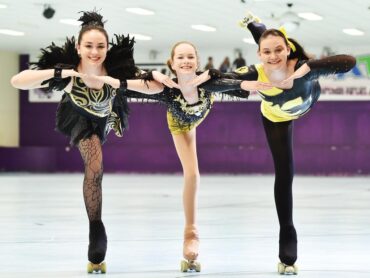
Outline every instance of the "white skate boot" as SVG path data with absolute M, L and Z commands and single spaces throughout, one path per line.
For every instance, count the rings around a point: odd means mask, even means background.
M 261 20 L 250 12 L 251 11 L 247 11 L 246 14 L 246 16 L 240 21 L 239 22 L 240 27 L 248 29 L 247 28 L 248 24 L 252 22 L 257 22 L 257 23 L 261 22 Z

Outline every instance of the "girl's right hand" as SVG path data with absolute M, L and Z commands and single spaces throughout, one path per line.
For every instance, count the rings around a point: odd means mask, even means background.
M 179 85 L 175 82 L 168 76 L 161 73 L 157 71 L 152 71 L 152 73 L 154 80 L 170 88 L 175 88 L 180 89 Z
M 268 90 L 273 88 L 274 86 L 270 83 L 263 82 L 257 81 L 242 81 L 241 86 L 240 84 L 242 90 L 249 91 L 254 91 L 259 90 L 257 91 L 264 90 Z

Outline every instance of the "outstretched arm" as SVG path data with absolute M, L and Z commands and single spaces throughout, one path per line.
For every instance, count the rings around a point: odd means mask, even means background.
M 313 73 L 316 72 L 319 74 L 330 74 L 343 73 L 347 72 L 353 68 L 356 64 L 356 58 L 350 55 L 333 55 L 335 56 L 331 56 L 316 60 L 308 60 L 307 64 Z
M 255 66 L 252 65 L 247 67 L 243 67 L 239 69 L 234 72 L 226 73 L 219 73 L 219 78 L 215 78 L 215 79 L 206 83 L 210 83 L 214 87 L 219 87 L 218 90 L 222 90 L 226 91 L 231 90 L 241 90 L 248 91 L 249 95 L 249 91 L 262 90 L 267 90 L 273 88 L 273 84 L 269 83 L 258 81 L 258 73 Z
M 164 88 L 164 86 L 160 83 L 156 81 L 150 81 L 146 82 L 142 80 L 138 79 L 134 80 L 127 80 L 127 89 L 134 91 L 135 91 L 146 94 L 156 94 L 162 92 Z
M 249 97 L 250 91 L 261 90 L 267 90 L 273 88 L 272 84 L 259 81 L 255 80 L 231 79 L 225 78 L 220 78 L 218 79 L 214 79 L 207 82 L 200 87 L 202 87 L 214 93 L 221 93 L 233 96 L 245 98 Z
M 332 74 L 343 73 L 347 72 L 352 69 L 356 65 L 356 61 L 355 57 L 348 55 L 337 55 L 333 56 L 327 57 L 320 59 L 314 60 L 310 60 L 305 63 L 298 68 L 291 76 L 282 82 L 282 85 L 286 84 L 293 80 L 306 76 L 310 79 L 317 79 L 319 76 Z
M 60 76 L 55 76 L 59 73 L 54 69 L 46 69 L 44 70 L 25 70 L 13 76 L 10 81 L 13 87 L 23 90 L 33 89 L 36 88 L 47 87 L 46 81 L 54 78 L 58 78 L 62 79 L 74 76 L 81 76 L 80 74 L 72 69 L 64 69 L 59 72 Z
M 83 77 L 85 78 L 83 79 L 89 79 L 89 78 L 101 81 L 111 86 L 116 89 L 127 89 L 132 91 L 139 92 L 145 94 L 156 94 L 162 92 L 164 88 L 164 86 L 158 82 L 154 81 L 145 81 L 142 79 L 125 80 L 121 80 L 108 76 L 104 76 L 88 75 Z
M 201 87 L 206 88 L 211 91 L 219 92 L 223 92 L 229 90 L 240 90 L 241 80 L 238 80 L 221 78 L 219 79 L 210 80 L 202 85 L 201 86 Z

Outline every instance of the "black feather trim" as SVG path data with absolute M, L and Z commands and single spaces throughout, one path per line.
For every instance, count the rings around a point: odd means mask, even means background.
M 39 58 L 38 62 L 34 62 L 30 63 L 33 69 L 50 69 L 54 68 L 57 64 L 72 65 L 75 69 L 79 63 L 80 59 L 77 53 L 75 46 L 75 38 L 74 37 L 70 38 L 67 38 L 65 43 L 62 47 L 58 46 L 53 43 L 49 46 L 41 50 L 41 54 Z
M 103 16 L 99 14 L 94 10 L 95 11 L 89 12 L 82 11 L 80 12 L 84 14 L 77 20 L 82 22 L 81 26 L 100 26 L 104 28 L 104 25 L 106 21 L 103 21 Z
M 108 50 L 106 59 L 104 64 L 109 76 L 122 80 L 125 79 L 132 79 L 136 78 L 139 74 L 139 69 L 135 66 L 135 62 L 133 57 L 134 45 L 135 42 L 134 39 L 128 36 L 120 35 L 115 34 L 115 38 L 110 43 L 110 49 Z
M 121 94 L 117 94 L 114 101 L 112 109 L 117 115 L 119 117 L 121 124 L 122 130 L 126 129 L 127 130 L 129 126 L 128 120 L 128 116 L 130 112 L 127 100 L 128 99 Z
M 75 69 L 79 63 L 80 59 L 77 53 L 75 46 L 75 41 L 74 37 L 70 38 L 67 38 L 65 43 L 63 47 L 58 46 L 53 43 L 49 46 L 41 50 L 41 54 L 39 58 L 38 62 L 34 62 L 30 63 L 31 69 L 37 69 L 41 70 L 46 69 L 54 69 L 57 65 L 63 69 Z M 63 90 L 67 86 L 71 79 L 70 77 L 57 81 L 53 78 L 44 81 L 42 84 L 43 85 L 48 83 L 49 85 L 48 91 L 57 90 Z

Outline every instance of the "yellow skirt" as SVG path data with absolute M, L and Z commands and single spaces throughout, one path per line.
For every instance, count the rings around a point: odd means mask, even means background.
M 167 113 L 167 119 L 168 127 L 172 135 L 177 135 L 188 132 L 199 125 L 200 125 L 201 122 L 206 118 L 210 111 L 210 109 L 208 109 L 204 116 L 197 121 L 193 123 L 189 124 L 187 124 L 180 122 L 176 119 L 173 116 L 168 110 Z

